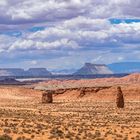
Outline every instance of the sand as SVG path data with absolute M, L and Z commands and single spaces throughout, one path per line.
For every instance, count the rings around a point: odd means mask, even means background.
M 115 102 L 116 96 L 116 84 L 108 88 L 103 88 L 94 92 L 92 90 L 85 93 L 84 96 L 79 97 L 80 93 L 79 88 L 72 90 L 68 89 L 62 94 L 55 94 L 53 97 L 55 101 L 51 104 L 42 104 L 41 101 L 43 91 L 36 90 L 18 86 L 1 86 L 0 89 L 0 139 L 5 136 L 5 135 L 14 140 L 53 140 L 51 139 L 58 140 L 117 140 L 140 140 L 140 90 L 139 83 L 134 83 L 126 85 L 122 83 L 121 87 L 124 94 L 125 103 L 125 107 L 122 109 L 118 109 Z M 98 86 L 93 88 L 99 88 Z

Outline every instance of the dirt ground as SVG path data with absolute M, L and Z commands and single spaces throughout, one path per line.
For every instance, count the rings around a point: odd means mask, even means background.
M 54 98 L 54 104 L 41 104 L 41 97 L 42 93 L 31 89 L 27 89 L 19 87 L 0 87 L 0 135 L 1 135 L 0 139 L 5 140 L 11 140 L 9 139 L 17 140 L 47 140 L 51 139 L 58 140 L 94 140 L 92 139 L 99 140 L 140 140 L 140 102 L 138 101 L 133 102 L 129 101 L 125 102 L 125 109 L 117 109 L 115 102 L 108 102 L 88 100 L 65 100 L 58 98 Z

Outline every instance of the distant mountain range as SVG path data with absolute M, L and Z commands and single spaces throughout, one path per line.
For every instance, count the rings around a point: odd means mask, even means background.
M 1 68 L 0 71 L 0 76 L 16 76 L 23 77 L 21 76 L 30 77 L 39 77 L 57 75 L 67 75 L 71 74 L 76 75 L 87 75 L 110 74 L 118 74 L 140 72 L 140 62 L 122 62 L 118 63 L 114 63 L 106 65 L 104 64 L 98 64 L 86 63 L 79 69 L 78 70 L 74 69 L 68 69 L 58 70 L 54 70 L 50 72 L 45 68 L 30 68 L 29 70 L 25 71 L 24 69 L 16 68 Z
M 119 63 L 114 63 L 107 65 L 114 73 L 133 73 L 140 72 L 140 62 L 121 62 Z

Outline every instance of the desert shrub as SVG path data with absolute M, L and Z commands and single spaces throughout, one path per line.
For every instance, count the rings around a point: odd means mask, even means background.
M 1 135 L 0 138 L 0 140 L 12 140 L 12 138 L 8 135 L 4 134 L 6 135 Z
M 7 134 L 11 133 L 11 130 L 9 129 L 4 129 L 4 133 L 8 133 Z
M 24 136 L 20 137 L 19 137 L 15 140 L 32 140 L 29 138 L 27 138 Z

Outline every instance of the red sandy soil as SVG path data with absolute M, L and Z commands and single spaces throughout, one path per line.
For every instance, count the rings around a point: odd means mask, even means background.
M 0 86 L 0 106 L 2 106 L 6 104 L 6 105 L 10 103 L 11 105 L 9 106 L 11 106 L 18 103 L 23 103 L 23 105 L 25 101 L 26 102 L 34 101 L 38 100 L 39 96 L 41 98 L 42 93 L 40 91 L 32 90 L 34 89 L 29 89 L 17 86 Z
M 70 139 L 77 140 L 93 140 L 91 139 L 100 140 L 133 140 L 131 139 L 138 140 L 140 139 L 140 86 L 139 87 L 140 79 L 140 74 L 135 74 L 122 78 L 109 78 L 90 80 L 76 80 L 56 81 L 56 80 L 40 83 L 39 82 L 39 86 L 44 86 L 50 89 L 56 89 L 57 87 L 56 94 L 63 88 L 67 88 L 63 94 L 54 95 L 54 104 L 42 104 L 41 101 L 42 91 L 30 89 L 24 87 L 14 86 L 1 86 L 0 89 L 0 139 L 5 139 L 1 136 L 4 134 L 9 135 L 13 140 L 17 140 L 21 139 L 28 140 L 70 140 Z M 124 95 L 125 103 L 125 108 L 121 109 L 117 109 L 115 101 L 116 97 L 116 87 L 120 84 Z M 91 87 L 86 91 L 84 96 L 80 97 L 81 87 Z M 70 87 L 80 87 L 74 89 Z

